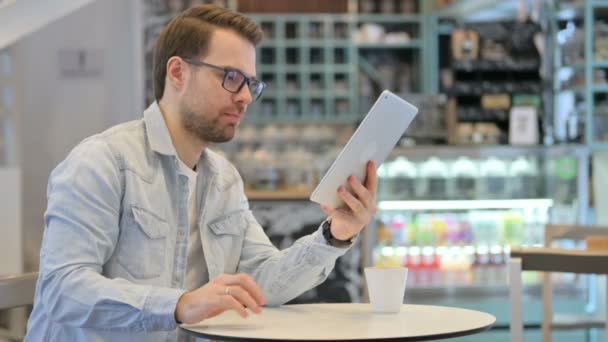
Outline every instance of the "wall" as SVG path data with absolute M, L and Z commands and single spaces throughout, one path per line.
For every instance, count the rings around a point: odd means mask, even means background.
M 22 242 L 22 238 L 19 232 L 18 228 L 21 224 L 21 218 L 19 214 L 19 209 L 21 193 L 20 194 L 21 177 L 19 169 L 10 167 L 0 167 L 0 189 L 2 189 L 2 196 L 0 196 L 0 233 L 1 238 L 0 259 L 0 276 L 11 274 L 18 274 L 22 272 L 22 255 L 19 247 Z
M 135 75 L 138 75 L 137 51 L 139 44 L 135 34 L 136 17 L 132 14 L 137 9 L 136 0 L 106 0 L 94 2 L 28 36 L 17 43 L 22 82 L 21 155 L 21 166 L 23 178 L 22 216 L 26 271 L 38 269 L 39 250 L 43 229 L 43 214 L 46 207 L 46 186 L 50 172 L 67 154 L 82 139 L 117 123 L 140 117 L 141 101 L 135 99 L 141 92 Z M 73 51 L 84 51 L 87 63 L 68 61 L 81 54 Z
M 32 32 L 36 31 L 47 24 L 93 1 L 91 0 L 58 0 L 50 1 L 28 0 L 21 0 L 17 1 L 0 1 L 0 20 L 3 24 L 3 28 L 0 32 L 0 48 L 6 47 L 11 45 L 22 37 Z

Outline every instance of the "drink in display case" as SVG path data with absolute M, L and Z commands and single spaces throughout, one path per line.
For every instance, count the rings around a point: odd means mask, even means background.
M 383 216 L 384 224 L 380 224 L 381 229 L 377 231 L 378 241 L 382 240 L 375 252 L 375 262 L 377 266 L 392 264 L 403 265 L 411 269 L 412 283 L 418 286 L 487 284 L 501 284 L 505 282 L 506 261 L 510 246 L 524 245 L 537 245 L 542 242 L 542 227 L 548 216 L 541 209 L 527 208 L 526 209 L 461 211 L 434 213 L 417 213 L 410 215 L 400 212 Z

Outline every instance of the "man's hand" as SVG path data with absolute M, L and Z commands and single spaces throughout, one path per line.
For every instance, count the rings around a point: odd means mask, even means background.
M 183 294 L 178 301 L 175 311 L 175 318 L 177 322 L 184 323 L 195 323 L 220 314 L 227 310 L 235 310 L 241 317 L 246 318 L 248 315 L 246 308 L 257 314 L 262 312 L 261 306 L 266 303 L 261 290 L 251 277 L 245 274 L 240 274 L 234 275 L 224 274 L 216 278 L 205 285 L 195 290 Z
M 321 208 L 331 219 L 331 233 L 336 239 L 343 240 L 348 240 L 360 232 L 371 220 L 371 219 L 377 213 L 376 203 L 377 179 L 375 163 L 372 161 L 368 161 L 366 178 L 363 184 L 357 180 L 353 175 L 348 178 L 348 183 L 352 191 L 350 192 L 342 186 L 337 190 L 339 195 L 347 206 L 339 208 L 333 209 L 321 204 Z

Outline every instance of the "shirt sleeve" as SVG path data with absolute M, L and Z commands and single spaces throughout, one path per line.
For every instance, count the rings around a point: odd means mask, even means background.
M 245 207 L 247 226 L 245 230 L 245 237 L 238 271 L 250 274 L 262 289 L 266 300 L 266 304 L 270 306 L 277 306 L 285 303 L 326 280 L 333 269 L 337 258 L 345 254 L 350 248 L 337 248 L 329 245 L 323 236 L 321 226 L 313 233 L 296 240 L 293 245 L 280 251 L 271 243 L 268 237 L 249 209 L 245 195 L 241 189 L 243 199 L 242 203 Z
M 48 317 L 53 321 L 73 327 L 94 328 L 107 330 L 143 332 L 175 329 L 174 311 L 178 300 L 184 291 L 176 289 L 134 284 L 124 279 L 108 279 L 102 275 L 103 266 L 114 252 L 119 234 L 119 219 L 122 195 L 122 181 L 118 164 L 108 144 L 102 139 L 91 138 L 75 148 L 66 159 L 52 172 L 47 190 L 48 206 L 44 216 L 45 228 L 40 260 L 41 264 L 36 294 Z

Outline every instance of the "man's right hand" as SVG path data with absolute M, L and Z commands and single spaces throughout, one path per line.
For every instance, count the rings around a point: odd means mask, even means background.
M 261 290 L 252 278 L 245 274 L 239 274 L 233 275 L 225 274 L 219 276 L 202 287 L 192 291 L 184 293 L 178 301 L 175 311 L 175 318 L 177 322 L 184 323 L 195 323 L 220 314 L 227 310 L 235 310 L 241 317 L 246 318 L 248 315 L 246 308 L 257 314 L 262 312 L 261 306 L 266 303 Z

